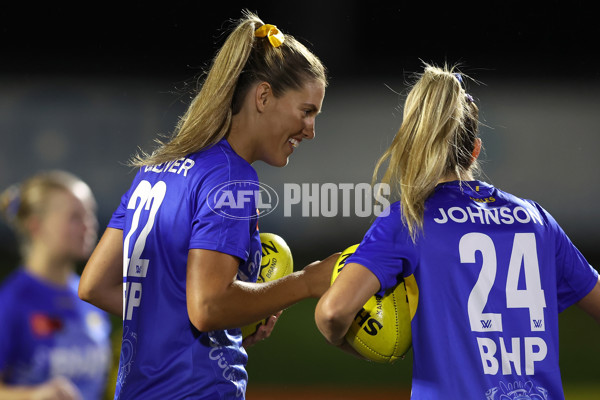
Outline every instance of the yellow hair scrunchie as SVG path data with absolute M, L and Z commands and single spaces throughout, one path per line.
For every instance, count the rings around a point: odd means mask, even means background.
M 283 43 L 285 39 L 284 34 L 280 31 L 278 29 L 275 25 L 265 24 L 259 28 L 255 32 L 255 37 L 268 37 L 269 41 L 273 47 L 279 47 Z

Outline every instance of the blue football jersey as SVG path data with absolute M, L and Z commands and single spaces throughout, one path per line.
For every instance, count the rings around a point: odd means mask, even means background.
M 251 165 L 234 152 L 225 139 L 213 146 L 176 161 L 140 169 L 127 193 L 123 197 L 108 226 L 123 230 L 124 243 L 123 278 L 124 293 L 123 338 L 115 399 L 184 399 L 244 399 L 247 380 L 246 365 L 247 355 L 241 344 L 241 329 L 200 332 L 189 321 L 186 302 L 186 272 L 189 249 L 208 249 L 232 255 L 240 259 L 238 280 L 256 281 L 261 259 L 261 246 L 257 223 L 256 193 L 259 188 L 257 174 Z
M 85 400 L 99 400 L 103 398 L 106 389 L 111 356 L 110 334 L 111 328 L 109 319 L 105 312 L 79 299 L 77 292 L 79 277 L 74 274 L 66 287 L 60 287 L 44 282 L 23 269 L 19 268 L 5 279 L 0 290 L 0 370 L 3 375 L 3 383 L 10 385 L 36 385 L 58 376 L 66 377 L 76 385 Z
M 379 294 L 396 285 L 403 276 L 414 275 L 419 293 L 417 310 L 411 324 L 413 341 L 413 372 L 412 399 L 514 399 L 555 400 L 564 398 L 559 367 L 558 314 L 590 292 L 598 280 L 598 272 L 590 266 L 549 213 L 533 201 L 523 200 L 480 181 L 461 182 L 455 181 L 438 185 L 425 204 L 424 229 L 414 244 L 401 220 L 401 206 L 396 202 L 373 223 L 355 252 L 346 262 L 364 265 L 378 277 L 381 287 Z

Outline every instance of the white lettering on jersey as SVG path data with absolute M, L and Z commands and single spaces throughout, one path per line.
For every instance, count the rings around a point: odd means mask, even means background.
M 183 174 L 184 177 L 186 177 L 189 170 L 195 165 L 195 161 L 184 157 L 174 161 L 171 161 L 155 165 L 147 166 L 144 167 L 144 172 L 150 172 L 159 173 L 164 172 L 173 173 L 179 175 Z
M 433 221 L 439 224 L 443 224 L 451 222 L 460 223 L 468 223 L 486 225 L 500 225 L 504 224 L 509 225 L 516 223 L 526 224 L 532 222 L 543 226 L 543 221 L 538 211 L 532 208 L 526 208 L 519 206 L 512 209 L 507 207 L 493 208 L 473 208 L 468 206 L 466 207 L 451 207 L 447 209 L 442 208 L 438 208 L 440 217 L 433 218 Z

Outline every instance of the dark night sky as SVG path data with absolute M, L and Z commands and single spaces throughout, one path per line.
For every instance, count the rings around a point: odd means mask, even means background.
M 280 2 L 242 2 L 230 1 L 212 2 L 209 11 L 202 1 L 167 1 L 150 5 L 136 2 L 81 2 L 69 7 L 56 2 L 46 2 L 39 5 L 24 2 L 19 6 L 4 6 L 0 16 L 2 55 L 0 73 L 37 74 L 165 75 L 185 77 L 195 73 L 212 55 L 222 41 L 220 30 L 228 18 L 238 18 L 243 7 L 256 11 L 265 22 L 272 23 L 306 43 L 323 59 L 333 77 L 352 77 L 364 75 L 391 74 L 419 68 L 420 60 L 436 62 L 462 62 L 467 69 L 498 71 L 504 75 L 547 77 L 569 74 L 579 77 L 599 77 L 595 69 L 600 31 L 591 3 L 580 1 L 513 2 L 509 1 L 403 2 L 360 1 Z

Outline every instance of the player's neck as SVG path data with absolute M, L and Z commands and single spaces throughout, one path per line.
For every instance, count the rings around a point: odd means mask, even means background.
M 241 157 L 251 164 L 257 159 L 255 152 L 255 133 L 250 130 L 250 127 L 254 125 L 248 122 L 249 116 L 241 112 L 233 116 L 231 125 L 227 137 L 227 141 L 235 152 Z
M 68 282 L 69 276 L 73 273 L 75 266 L 73 262 L 62 257 L 51 256 L 46 249 L 40 248 L 35 248 L 35 245 L 26 257 L 25 264 L 26 269 L 32 274 L 37 277 L 52 284 L 60 286 L 66 286 Z
M 461 181 L 470 181 L 474 180 L 474 176 L 470 170 L 465 172 L 464 172 L 459 175 L 455 173 L 450 173 L 441 178 L 438 182 L 438 184 L 454 181 L 460 180 Z

